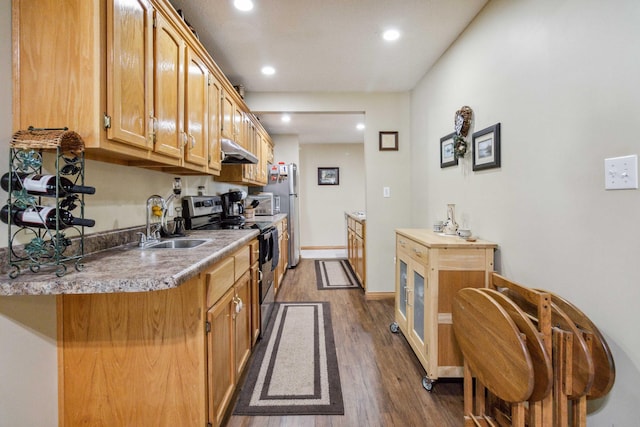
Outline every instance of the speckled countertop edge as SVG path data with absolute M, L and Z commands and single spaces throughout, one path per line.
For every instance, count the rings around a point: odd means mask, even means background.
M 76 271 L 73 265 L 68 266 L 67 274 L 62 277 L 56 277 L 54 268 L 44 269 L 37 273 L 33 273 L 27 270 L 14 279 L 10 279 L 6 274 L 0 277 L 0 296 L 19 295 L 47 295 L 152 291 L 173 288 L 195 276 L 249 242 L 260 233 L 257 229 L 240 230 L 190 231 L 188 237 L 195 238 L 210 239 L 210 241 L 194 248 L 186 249 L 140 249 L 134 242 L 89 254 L 83 258 L 84 270 Z

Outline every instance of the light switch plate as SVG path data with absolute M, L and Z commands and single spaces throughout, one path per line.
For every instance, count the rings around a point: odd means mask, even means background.
M 638 174 L 637 169 L 638 159 L 638 155 L 625 156 L 605 159 L 605 189 L 609 190 L 630 189 L 638 189 Z
M 383 196 L 384 198 L 388 198 L 391 197 L 390 194 L 390 187 L 383 187 Z

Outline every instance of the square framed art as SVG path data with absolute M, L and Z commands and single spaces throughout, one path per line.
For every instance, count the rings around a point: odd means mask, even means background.
M 440 167 L 443 168 L 458 165 L 458 159 L 455 155 L 454 146 L 455 148 L 454 139 L 455 133 L 452 133 L 445 136 L 440 139 Z
M 494 125 L 474 133 L 472 137 L 473 143 L 473 171 L 495 168 L 499 168 L 501 165 L 501 159 L 500 126 L 500 122 Z
M 339 185 L 339 167 L 318 167 L 318 185 Z

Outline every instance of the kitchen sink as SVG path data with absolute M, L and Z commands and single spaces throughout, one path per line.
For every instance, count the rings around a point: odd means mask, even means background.
M 144 247 L 144 249 L 188 249 L 197 247 L 201 245 L 210 241 L 210 239 L 176 239 L 174 240 L 166 240 L 155 243 L 149 245 Z

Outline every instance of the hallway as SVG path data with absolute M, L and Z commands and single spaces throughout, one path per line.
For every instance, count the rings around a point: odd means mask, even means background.
M 283 284 L 277 296 L 276 301 L 330 301 L 331 311 L 344 400 L 345 412 L 343 416 L 278 416 L 263 417 L 231 416 L 227 425 L 236 427 L 245 426 L 294 426 L 298 427 L 329 426 L 366 426 L 370 427 L 407 426 L 458 426 L 463 423 L 462 406 L 462 379 L 437 381 L 431 394 L 424 389 L 420 383 L 424 372 L 403 336 L 390 333 L 389 325 L 393 320 L 393 299 L 366 301 L 362 290 L 316 290 L 315 265 L 313 259 L 302 259 L 297 267 L 288 271 Z

